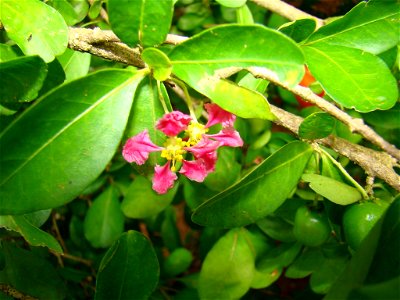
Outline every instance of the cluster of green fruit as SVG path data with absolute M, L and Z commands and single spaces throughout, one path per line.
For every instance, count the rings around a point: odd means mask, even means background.
M 343 216 L 343 229 L 346 241 L 349 246 L 352 250 L 357 250 L 365 237 L 382 215 L 385 210 L 385 206 L 370 201 L 352 205 L 347 208 Z M 306 246 L 313 247 L 319 246 L 325 243 L 330 236 L 332 231 L 328 218 L 324 212 L 320 212 L 307 206 L 301 206 L 296 212 L 294 223 L 293 232 L 297 240 Z

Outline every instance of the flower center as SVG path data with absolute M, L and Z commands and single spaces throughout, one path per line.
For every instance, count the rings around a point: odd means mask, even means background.
M 202 138 L 203 134 L 205 134 L 208 130 L 204 125 L 196 122 L 191 122 L 185 131 L 188 134 L 189 138 L 187 142 L 187 145 L 188 147 L 196 145 Z
M 161 157 L 168 159 L 166 160 L 172 161 L 171 171 L 176 171 L 175 163 L 177 162 L 181 162 L 183 159 L 183 155 L 187 152 L 183 149 L 186 145 L 186 143 L 180 138 L 175 137 L 171 137 L 167 139 L 167 140 L 164 144 L 165 150 L 164 148 L 161 152 Z

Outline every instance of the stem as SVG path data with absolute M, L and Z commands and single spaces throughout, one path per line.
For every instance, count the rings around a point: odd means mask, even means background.
M 169 111 L 167 107 L 166 103 L 161 91 L 161 84 L 159 80 L 157 80 L 157 87 L 160 100 L 161 103 L 164 111 L 166 114 L 170 112 Z
M 5 294 L 14 298 L 14 299 L 29 300 L 38 300 L 38 299 L 28 295 L 22 293 L 17 290 L 11 286 L 7 284 L 0 284 L 0 291 L 4 292 L 4 294 Z
M 193 104 L 189 93 L 185 83 L 182 81 L 174 77 L 171 77 L 171 80 L 175 83 L 183 90 L 185 97 L 184 99 L 188 107 L 190 114 L 193 120 L 197 122 L 197 119 L 195 114 L 193 110 Z
M 355 187 L 361 194 L 364 200 L 369 198 L 368 194 L 360 184 L 351 177 L 341 164 L 334 159 L 330 154 L 320 147 L 319 146 L 319 151 L 323 153 L 326 157 L 328 157 L 331 162 L 338 168 L 348 181 L 352 183 Z

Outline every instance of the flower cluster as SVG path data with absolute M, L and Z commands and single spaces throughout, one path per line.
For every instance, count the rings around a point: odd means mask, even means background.
M 156 124 L 156 128 L 165 134 L 167 137 L 166 141 L 162 147 L 155 145 L 150 139 L 148 130 L 145 130 L 127 140 L 122 153 L 125 160 L 141 165 L 148 159 L 149 153 L 159 151 L 161 152 L 161 156 L 167 160 L 164 166 L 156 165 L 153 180 L 153 189 L 160 194 L 166 193 L 169 189 L 173 187 L 174 182 L 177 178 L 176 172 L 181 164 L 179 172 L 191 180 L 199 182 L 203 182 L 205 178 L 209 173 L 214 171 L 217 158 L 217 149 L 222 146 L 239 147 L 244 144 L 238 132 L 233 127 L 236 116 L 224 110 L 215 104 L 206 104 L 205 107 L 208 113 L 209 117 L 207 124 L 205 125 L 199 123 L 191 117 L 179 111 L 175 111 L 165 114 Z M 216 124 L 222 124 L 222 130 L 216 134 L 207 134 L 208 128 Z M 193 159 L 187 160 L 188 153 Z

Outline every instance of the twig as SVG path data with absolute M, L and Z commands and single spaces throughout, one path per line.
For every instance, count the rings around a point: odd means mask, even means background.
M 254 3 L 280 15 L 288 19 L 289 20 L 294 21 L 300 19 L 310 18 L 316 21 L 316 27 L 317 29 L 325 24 L 323 20 L 302 11 L 289 4 L 284 2 L 280 0 L 252 0 Z
M 79 257 L 75 256 L 72 255 L 67 253 L 62 253 L 64 254 L 60 254 L 60 256 L 66 259 L 78 262 L 83 264 L 89 267 L 91 267 L 93 263 L 92 261 Z
M 11 286 L 6 284 L 0 284 L 0 290 L 5 293 L 5 294 L 14 298 L 14 299 L 29 300 L 38 300 L 38 299 L 20 292 Z

